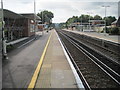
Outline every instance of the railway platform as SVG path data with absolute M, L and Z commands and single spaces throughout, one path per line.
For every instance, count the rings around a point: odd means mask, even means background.
M 59 38 L 55 30 L 50 31 L 51 33 L 51 34 L 49 38 L 40 60 L 39 64 L 38 65 L 31 81 L 28 87 L 29 88 L 84 88 L 82 83 L 80 79 L 79 77 L 79 79 L 75 76 L 77 76 L 74 71 L 72 67 L 71 66 L 71 65 L 66 56 L 63 48 L 61 45 L 60 39 Z
M 120 36 L 116 35 L 110 35 L 102 33 L 92 32 L 86 31 L 88 32 L 82 32 L 74 30 L 74 31 L 66 29 L 64 29 L 64 30 L 76 33 L 81 34 L 88 36 L 93 37 L 104 40 L 116 43 L 120 44 L 120 39 L 119 41 L 120 37 Z

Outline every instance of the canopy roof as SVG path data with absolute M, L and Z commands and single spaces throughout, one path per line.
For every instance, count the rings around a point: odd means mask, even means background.
M 4 9 L 3 12 L 4 18 L 8 18 L 15 19 L 24 18 L 22 15 L 18 14 L 6 9 Z M 3 10 L 1 9 L 0 9 L 1 12 Z
M 105 20 L 89 20 L 89 22 L 105 22 Z
M 118 20 L 115 21 L 110 24 L 116 24 Z
M 39 17 L 33 13 L 23 14 L 18 14 L 9 10 L 5 9 L 3 9 L 3 11 L 4 18 L 16 19 L 25 18 L 32 19 L 37 18 L 35 19 L 40 20 L 40 17 Z M 2 9 L 0 9 L 0 13 L 2 10 Z
M 40 17 L 39 17 L 33 13 L 29 13 L 25 14 L 20 14 L 27 18 L 32 19 L 37 18 L 35 19 L 40 20 Z

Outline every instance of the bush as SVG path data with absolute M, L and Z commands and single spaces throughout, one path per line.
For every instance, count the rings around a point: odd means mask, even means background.
M 111 34 L 118 35 L 120 34 L 120 31 L 118 27 L 113 27 L 115 28 L 111 28 Z
M 106 28 L 106 33 L 113 35 L 120 35 L 120 28 L 116 27 L 112 27 L 110 28 Z M 101 33 L 103 33 L 105 29 L 105 27 L 102 32 L 101 30 Z
M 106 29 L 106 33 L 110 33 L 111 32 L 111 28 L 107 28 L 107 27 L 105 28 L 107 29 L 103 28 L 103 32 L 102 30 L 101 33 L 104 33 L 104 29 L 105 31 Z
M 106 33 L 110 33 L 111 28 L 107 28 L 106 26 Z
M 7 52 L 8 52 L 14 49 L 14 46 L 12 45 L 8 45 L 6 46 Z

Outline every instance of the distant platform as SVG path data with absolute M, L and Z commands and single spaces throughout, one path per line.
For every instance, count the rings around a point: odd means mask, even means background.
M 83 34 L 88 36 L 97 38 L 102 39 L 108 41 L 114 42 L 115 43 L 119 43 L 120 45 L 120 36 L 118 35 L 109 35 L 106 33 L 107 34 L 103 33 L 91 32 L 87 30 L 86 32 L 76 31 L 74 29 L 74 31 L 66 29 L 62 29 L 65 30 L 76 33 Z

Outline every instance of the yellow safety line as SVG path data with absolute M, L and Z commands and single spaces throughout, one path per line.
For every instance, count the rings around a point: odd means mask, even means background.
M 27 90 L 32 90 L 34 88 L 38 75 L 41 68 L 42 64 L 44 58 L 49 44 L 51 36 L 52 36 L 52 32 L 51 35 L 50 35 L 46 45 L 43 52 L 37 67 L 32 78 Z

